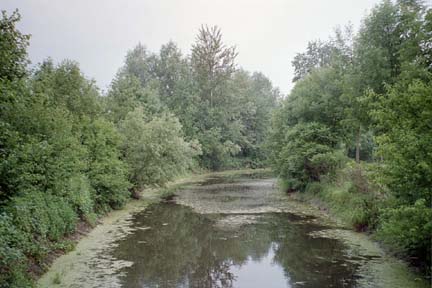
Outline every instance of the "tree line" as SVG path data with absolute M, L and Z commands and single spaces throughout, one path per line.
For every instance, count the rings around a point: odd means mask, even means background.
M 430 272 L 431 262 L 432 214 L 432 80 L 432 10 L 421 1 L 413 0 L 383 1 L 379 3 L 364 19 L 357 34 L 349 27 L 337 29 L 330 39 L 309 42 L 305 52 L 297 54 L 292 63 L 295 69 L 294 88 L 274 114 L 269 142 L 272 166 L 282 180 L 284 187 L 287 191 L 303 191 L 303 198 L 317 197 L 323 199 L 333 211 L 359 230 L 374 231 L 377 238 L 393 251 Z
M 16 11 L 9 15 L 3 10 L 0 21 L 0 269 L 0 287 L 30 287 L 34 285 L 33 276 L 42 272 L 46 258 L 53 251 L 71 249 L 71 242 L 66 237 L 74 232 L 80 220 L 94 225 L 97 217 L 112 209 L 118 209 L 145 187 L 156 185 L 160 186 L 189 171 L 201 169 L 215 170 L 240 167 L 259 167 L 264 165 L 268 155 L 264 142 L 271 122 L 271 112 L 277 105 L 280 93 L 262 73 L 250 73 L 241 69 L 235 62 L 237 54 L 235 47 L 227 47 L 222 41 L 221 31 L 216 27 L 201 26 L 190 55 L 184 55 L 173 41 L 163 45 L 157 53 L 152 53 L 140 44 L 127 53 L 124 63 L 113 80 L 107 93 L 102 94 L 94 81 L 84 76 L 77 62 L 66 60 L 56 64 L 50 58 L 30 69 L 27 53 L 30 37 L 16 28 L 21 15 Z

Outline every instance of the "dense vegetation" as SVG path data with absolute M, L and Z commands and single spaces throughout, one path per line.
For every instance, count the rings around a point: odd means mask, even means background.
M 233 167 L 256 167 L 264 165 L 267 155 L 264 145 L 271 119 L 271 112 L 277 105 L 279 93 L 262 73 L 251 74 L 238 68 L 235 63 L 236 52 L 234 47 L 226 47 L 222 42 L 221 32 L 215 27 L 202 27 L 193 46 L 191 55 L 183 55 L 173 42 L 163 45 L 158 53 L 151 53 L 142 45 L 137 46 L 127 54 L 124 65 L 119 71 L 106 95 L 102 95 L 94 82 L 85 77 L 75 62 L 66 60 L 58 64 L 49 59 L 30 70 L 26 51 L 30 37 L 17 30 L 16 25 L 21 18 L 17 11 L 9 15 L 3 11 L 0 21 L 0 264 L 0 287 L 30 287 L 34 284 L 31 275 L 39 273 L 51 251 L 70 249 L 71 244 L 66 237 L 74 232 L 79 222 L 95 223 L 98 216 L 110 210 L 122 207 L 131 196 L 137 196 L 139 191 L 149 185 L 161 185 L 192 169 L 221 169 Z
M 16 29 L 20 14 L 1 12 L 0 28 L 0 287 L 30 287 L 34 285 L 32 277 L 42 271 L 50 252 L 70 249 L 68 237 L 76 230 L 78 223 L 94 224 L 98 216 L 112 209 L 119 209 L 132 197 L 137 197 L 143 188 L 153 185 L 162 186 L 179 175 L 199 169 L 215 170 L 244 167 L 261 167 L 270 162 L 288 192 L 300 191 L 303 197 L 320 198 L 336 213 L 357 229 L 370 231 L 389 248 L 420 266 L 430 268 L 432 220 L 432 11 L 416 0 L 384 0 L 364 19 L 359 32 L 354 35 L 350 28 L 337 30 L 330 40 L 310 42 L 305 52 L 297 55 L 293 61 L 295 87 L 282 102 L 280 93 L 263 74 L 244 71 L 236 65 L 237 49 L 223 45 L 221 31 L 216 27 L 201 27 L 189 55 L 184 55 L 174 42 L 162 46 L 158 52 L 150 52 L 141 43 L 128 52 L 107 93 L 102 94 L 93 81 L 84 76 L 77 63 L 67 60 L 55 64 L 50 58 L 30 69 L 26 51 L 31 37 Z
M 421 266 L 430 268 L 432 225 L 432 16 L 432 10 L 416 0 L 400 0 L 393 2 L 386 0 L 375 7 L 362 23 L 360 31 L 354 36 L 350 29 L 338 30 L 330 40 L 309 42 L 306 52 L 297 55 L 293 62 L 295 70 L 295 87 L 273 116 L 273 132 L 270 138 L 271 163 L 283 181 L 287 191 L 302 191 L 305 198 L 321 198 L 333 211 L 359 230 L 376 231 L 375 236 L 396 252 Z

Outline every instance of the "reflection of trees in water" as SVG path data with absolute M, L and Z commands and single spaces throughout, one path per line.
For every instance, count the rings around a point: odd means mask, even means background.
M 176 205 L 155 205 L 142 214 L 136 224 L 139 229 L 125 240 L 120 242 L 115 254 L 118 258 L 133 261 L 135 264 L 127 270 L 127 275 L 125 281 L 127 287 L 231 287 L 235 276 L 228 270 L 232 263 L 223 256 L 212 252 L 220 250 L 220 248 L 212 249 L 212 247 L 220 247 L 221 237 L 213 228 L 212 221 L 192 212 L 191 209 Z M 139 230 L 147 225 L 153 228 L 146 230 Z M 164 222 L 169 224 L 164 226 Z
M 319 229 L 319 226 L 310 224 L 306 225 L 280 225 L 280 223 L 273 223 L 274 227 L 271 230 L 275 240 L 278 244 L 276 247 L 274 261 L 280 264 L 284 269 L 285 273 L 289 275 L 292 282 L 307 282 L 301 287 L 350 287 L 354 286 L 354 274 L 356 269 L 355 265 L 346 263 L 347 258 L 344 252 L 344 246 L 338 241 L 333 239 L 315 238 L 308 236 L 309 232 Z M 279 234 L 285 237 L 277 239 Z
M 230 268 L 232 265 L 232 261 L 224 260 L 220 261 L 215 259 L 214 265 L 210 266 L 203 265 L 198 267 L 197 273 L 192 273 L 190 276 L 190 287 L 217 288 L 229 288 L 233 287 L 233 283 L 236 277 L 230 272 Z
M 126 269 L 125 287 L 233 287 L 235 276 L 231 271 L 231 267 L 244 265 L 248 260 L 258 261 L 267 256 L 270 249 L 274 249 L 275 255 L 273 261 L 281 265 L 293 281 L 302 281 L 309 280 L 316 285 L 303 287 L 314 287 L 321 286 L 325 283 L 333 283 L 333 287 L 351 287 L 338 285 L 342 280 L 343 276 L 352 274 L 349 268 L 330 262 L 334 259 L 343 259 L 342 248 L 337 241 L 326 239 L 313 239 L 307 236 L 307 229 L 314 229 L 309 225 L 290 225 L 285 215 L 271 215 L 263 216 L 265 221 L 251 225 L 247 225 L 235 231 L 223 231 L 215 228 L 213 220 L 195 213 L 191 209 L 178 205 L 164 204 L 153 206 L 137 218 L 136 227 L 152 226 L 147 230 L 138 230 L 121 242 L 114 255 L 121 259 L 133 261 L 134 265 Z M 326 276 L 332 274 L 332 279 Z

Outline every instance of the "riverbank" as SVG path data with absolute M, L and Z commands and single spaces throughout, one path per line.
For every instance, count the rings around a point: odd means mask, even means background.
M 381 275 L 382 279 L 379 286 L 371 286 L 363 284 L 359 287 L 430 287 L 430 281 L 419 267 L 412 266 L 407 259 L 394 254 L 394 252 L 377 240 L 373 231 L 364 226 L 357 226 L 352 223 L 352 215 L 357 212 L 348 205 L 344 207 L 337 203 L 333 202 L 327 198 L 319 195 L 307 193 L 296 192 L 288 195 L 291 201 L 299 201 L 316 209 L 328 216 L 331 222 L 335 223 L 342 229 L 336 229 L 332 231 L 327 231 L 319 236 L 339 239 L 351 246 L 357 247 L 367 255 L 373 257 L 378 256 L 388 260 L 378 263 L 372 261 L 370 266 L 362 273 L 366 275 L 372 274 Z M 396 278 L 389 282 L 389 281 L 396 274 Z M 361 283 L 368 280 L 362 280 Z
M 305 191 L 288 194 L 290 198 L 307 203 L 328 214 L 342 226 L 365 234 L 379 244 L 388 254 L 396 257 L 407 263 L 413 271 L 420 277 L 431 283 L 430 264 L 430 259 L 427 254 L 420 255 L 414 251 L 408 251 L 396 243 L 412 234 L 423 233 L 418 225 L 423 220 L 413 213 L 417 206 L 408 211 L 398 211 L 399 215 L 396 222 L 386 223 L 389 216 L 394 214 L 395 199 L 390 196 L 374 182 L 374 167 L 367 163 L 356 164 L 348 163 L 344 168 L 338 169 L 332 177 L 324 177 L 318 182 L 312 182 L 307 185 Z M 424 211 L 423 218 L 428 218 L 428 211 Z M 399 234 L 395 235 L 399 230 Z

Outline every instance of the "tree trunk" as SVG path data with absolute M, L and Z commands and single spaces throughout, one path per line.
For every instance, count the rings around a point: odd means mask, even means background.
M 360 125 L 357 132 L 356 143 L 356 163 L 360 163 L 360 149 L 361 133 L 361 129 Z

